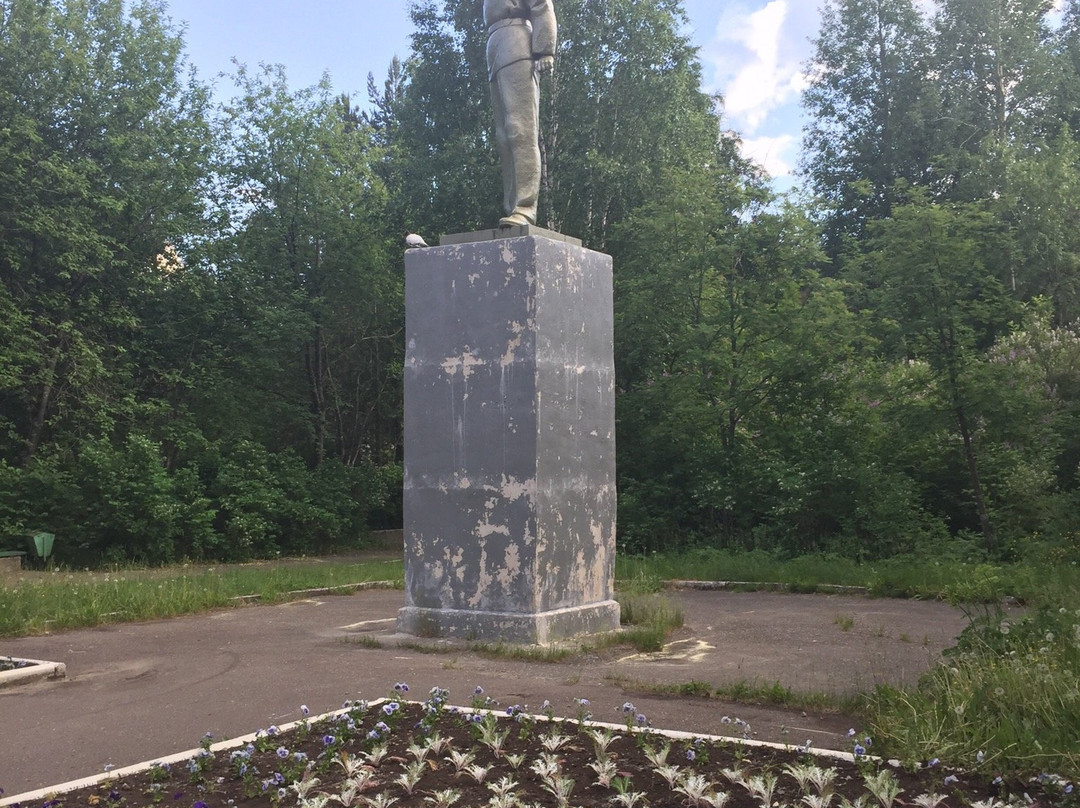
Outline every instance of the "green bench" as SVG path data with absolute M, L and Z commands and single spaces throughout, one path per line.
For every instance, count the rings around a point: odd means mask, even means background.
M 31 552 L 35 553 L 36 557 L 44 561 L 52 554 L 55 535 L 50 533 L 39 531 L 38 532 L 0 538 L 0 565 L 22 569 L 23 559 L 28 555 L 27 551 L 3 549 L 5 547 L 25 543 Z M 8 562 L 7 559 L 16 559 Z

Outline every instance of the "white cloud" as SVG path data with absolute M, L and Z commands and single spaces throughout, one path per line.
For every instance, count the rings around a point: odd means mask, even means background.
M 766 136 L 743 140 L 741 146 L 741 152 L 743 156 L 762 166 L 774 179 L 791 175 L 793 170 L 793 165 L 797 158 L 798 138 L 790 133 L 774 137 Z
M 765 5 L 755 10 L 744 4 L 733 4 L 722 11 L 713 40 L 702 50 L 702 58 L 715 69 L 714 89 L 723 93 L 728 124 L 752 136 L 775 109 L 796 99 L 805 85 L 800 63 L 808 48 L 801 43 L 792 41 L 793 30 L 801 14 L 791 14 L 788 0 L 772 0 Z

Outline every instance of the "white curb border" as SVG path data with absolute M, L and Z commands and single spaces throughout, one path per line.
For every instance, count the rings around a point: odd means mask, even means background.
M 21 803 L 23 808 L 39 808 L 35 803 L 79 789 L 98 785 L 109 780 L 141 773 L 155 766 L 183 762 L 200 754 L 204 749 L 196 748 L 153 760 L 109 771 L 93 776 L 0 799 L 0 808 Z M 646 732 L 675 740 L 703 739 L 707 741 L 730 743 L 746 747 L 790 751 L 796 750 L 797 746 L 728 736 L 720 736 L 650 728 L 646 730 L 630 729 L 630 734 Z M 210 751 L 216 753 L 244 746 L 255 741 L 258 734 L 252 733 L 237 738 L 219 742 L 210 746 Z M 281 732 L 286 732 L 305 722 L 311 724 L 326 719 L 332 719 L 348 713 L 351 709 L 341 709 L 278 726 Z M 826 749 L 809 750 L 810 755 L 851 762 L 856 760 L 851 753 Z M 484 714 L 492 713 L 506 719 L 505 710 L 497 710 L 447 706 L 445 709 L 467 714 L 479 713 Z M 583 721 L 582 726 L 610 729 L 626 733 L 627 725 L 593 721 Z M 555 716 L 549 719 L 547 715 L 529 715 L 534 721 L 543 722 L 575 721 L 573 718 Z M 368 702 L 369 708 L 377 707 L 390 700 L 382 698 Z M 402 703 L 420 704 L 402 699 Z
M 18 657 L 13 657 L 13 659 L 26 662 L 28 666 L 0 672 L 0 689 L 21 685 L 45 679 L 54 680 L 65 679 L 67 675 L 66 664 Z

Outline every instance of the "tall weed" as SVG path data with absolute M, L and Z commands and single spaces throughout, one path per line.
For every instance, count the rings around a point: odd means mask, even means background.
M 1080 609 L 1045 605 L 1018 617 L 1006 616 L 999 609 L 975 618 L 942 664 L 924 676 L 915 689 L 908 691 L 882 687 L 869 697 L 868 704 L 874 734 L 889 755 L 912 760 L 939 758 L 992 771 L 1027 772 L 1049 771 L 1076 778 L 1080 771 Z

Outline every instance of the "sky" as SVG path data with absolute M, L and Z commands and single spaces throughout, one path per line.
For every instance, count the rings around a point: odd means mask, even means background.
M 411 26 L 406 0 L 168 0 L 170 17 L 184 27 L 189 57 L 205 80 L 232 69 L 232 58 L 253 67 L 260 63 L 283 64 L 294 88 L 313 85 L 328 71 L 336 90 L 352 94 L 354 102 L 365 103 L 368 72 L 381 82 L 394 55 L 408 56 Z M 779 191 L 794 186 L 804 119 L 800 105 L 806 67 L 820 20 L 817 0 L 683 0 L 690 24 L 686 32 L 699 49 L 705 91 L 724 96 L 724 126 L 741 136 L 744 154 L 765 167 Z M 218 79 L 218 94 L 228 95 L 229 81 Z M 926 8 L 933 0 L 918 0 Z
M 407 56 L 411 29 L 405 0 L 169 0 L 169 14 L 177 24 L 184 26 L 188 55 L 204 80 L 231 70 L 233 58 L 252 67 L 264 63 L 282 63 L 294 88 L 315 84 L 327 70 L 337 91 L 350 92 L 356 102 L 365 102 L 367 76 L 370 71 L 381 84 L 393 55 Z M 802 122 L 799 100 L 804 83 L 803 69 L 812 49 L 810 39 L 816 35 L 819 17 L 815 0 L 683 0 L 690 23 L 687 33 L 700 50 L 705 91 L 725 96 L 725 127 L 742 136 L 745 154 L 765 166 L 779 187 L 790 187 L 798 159 Z M 229 81 L 218 79 L 218 94 L 228 96 Z

